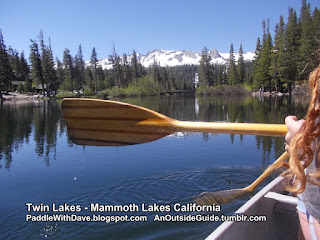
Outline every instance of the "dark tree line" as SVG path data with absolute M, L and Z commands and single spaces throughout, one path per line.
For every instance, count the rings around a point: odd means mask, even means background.
M 310 4 L 307 4 L 306 0 L 302 0 L 302 5 L 299 18 L 294 8 L 290 8 L 287 24 L 281 15 L 278 23 L 276 24 L 275 29 L 274 41 L 269 30 L 269 23 L 263 22 L 263 32 L 262 41 L 258 37 L 254 65 L 254 87 L 264 86 L 269 91 L 273 90 L 281 92 L 286 91 L 290 93 L 295 82 L 307 79 L 308 75 L 319 63 L 315 53 L 320 46 L 320 13 L 318 7 L 311 12 Z
M 135 51 L 133 51 L 131 56 L 124 55 L 118 55 L 114 43 L 112 51 L 108 58 L 110 67 L 101 66 L 96 49 L 93 47 L 90 60 L 86 64 L 83 58 L 81 43 L 77 53 L 74 57 L 68 48 L 64 50 L 62 62 L 59 58 L 54 59 L 50 39 L 46 43 L 41 30 L 37 40 L 32 38 L 30 45 L 30 64 L 29 66 L 23 52 L 19 55 L 18 51 L 6 47 L 0 30 L 0 90 L 9 92 L 13 81 L 17 80 L 25 83 L 18 86 L 19 91 L 32 92 L 32 87 L 40 86 L 44 94 L 56 93 L 58 90 L 74 92 L 81 95 L 94 95 L 107 89 L 121 89 L 148 88 L 153 89 L 152 93 L 158 93 L 162 91 L 179 90 L 193 90 L 196 73 L 199 77 L 199 84 L 204 87 L 212 87 L 222 85 L 245 85 L 255 90 L 262 86 L 266 91 L 291 92 L 292 86 L 298 81 L 307 79 L 308 74 L 316 65 L 318 61 L 312 61 L 315 57 L 314 52 L 319 48 L 320 36 L 320 15 L 318 7 L 311 11 L 311 7 L 306 0 L 302 0 L 302 5 L 299 17 L 294 9 L 290 7 L 287 23 L 281 15 L 279 21 L 276 25 L 273 38 L 269 30 L 269 21 L 263 21 L 262 25 L 263 35 L 257 39 L 254 61 L 250 62 L 244 61 L 242 44 L 240 46 L 237 60 L 235 56 L 234 47 L 231 43 L 229 58 L 226 65 L 211 63 L 215 53 L 204 48 L 201 54 L 201 59 L 198 66 L 189 65 L 172 67 L 162 67 L 155 59 L 153 64 L 147 68 L 142 66 Z
M 7 92 L 10 90 L 11 82 L 15 80 L 18 81 L 24 81 L 27 88 L 31 88 L 31 84 L 29 80 L 29 73 L 30 71 L 29 66 L 23 52 L 19 55 L 19 53 L 11 48 L 7 49 L 7 47 L 4 42 L 4 39 L 0 28 L 0 90 L 2 89 Z
M 240 47 L 238 54 L 238 58 L 239 59 L 235 60 L 235 56 L 234 47 L 232 43 L 230 47 L 229 58 L 226 64 L 212 64 L 212 53 L 208 52 L 207 48 L 202 49 L 201 58 L 198 68 L 199 78 L 200 85 L 206 87 L 212 87 L 222 85 L 231 85 L 229 86 L 240 84 L 252 84 L 252 75 L 253 63 L 248 61 L 244 61 L 243 50 L 242 43 Z
M 318 7 L 311 11 L 311 5 L 307 4 L 306 0 L 302 0 L 302 5 L 299 18 L 294 8 L 290 8 L 287 22 L 286 24 L 282 16 L 275 27 L 274 39 L 269 30 L 269 21 L 262 21 L 263 36 L 257 39 L 254 62 L 244 62 L 242 45 L 240 45 L 239 54 L 239 59 L 235 61 L 234 47 L 231 43 L 229 59 L 227 65 L 218 65 L 211 64 L 211 58 L 206 48 L 203 49 L 202 56 L 199 66 L 199 76 L 200 84 L 205 86 L 230 85 L 241 84 L 245 83 L 253 89 L 257 89 L 261 87 L 268 91 L 284 92 L 285 91 L 291 92 L 294 83 L 303 80 L 307 79 L 309 73 L 316 67 L 319 62 L 319 57 L 315 54 L 320 45 L 320 13 Z

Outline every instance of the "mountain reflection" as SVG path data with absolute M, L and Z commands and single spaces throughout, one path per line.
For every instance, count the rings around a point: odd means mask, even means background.
M 295 101 L 288 97 L 265 97 L 263 101 L 253 97 L 221 98 L 185 96 L 180 95 L 178 96 L 165 96 L 132 98 L 120 99 L 122 101 L 149 108 L 175 119 L 193 121 L 203 121 L 207 122 L 212 121 L 241 122 L 266 123 L 283 123 L 286 116 L 290 114 L 296 115 L 300 118 L 304 117 L 307 107 L 307 103 L 302 101 Z M 19 150 L 25 144 L 35 147 L 34 151 L 38 157 L 43 158 L 46 165 L 50 166 L 50 157 L 55 159 L 56 153 L 57 143 L 62 135 L 66 130 L 61 109 L 61 105 L 59 101 L 54 101 L 36 100 L 38 101 L 12 102 L 8 101 L 0 105 L 0 167 L 9 170 L 13 160 L 12 153 Z M 284 139 L 280 137 L 270 137 L 256 136 L 256 147 L 263 150 L 263 163 L 267 163 L 273 147 L 276 158 L 283 153 L 284 149 L 283 145 Z M 214 134 L 202 133 L 203 141 L 208 141 Z M 230 135 L 230 141 L 232 145 L 235 135 Z M 69 148 L 74 145 L 68 140 Z M 240 135 L 240 141 L 243 142 L 243 136 Z

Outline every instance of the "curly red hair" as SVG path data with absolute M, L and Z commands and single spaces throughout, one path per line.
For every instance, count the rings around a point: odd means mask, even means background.
M 309 78 L 309 83 L 311 91 L 311 98 L 307 113 L 305 122 L 298 134 L 290 141 L 290 150 L 289 170 L 285 174 L 285 176 L 294 176 L 292 184 L 288 186 L 288 190 L 295 193 L 302 193 L 305 189 L 307 181 L 312 184 L 320 185 L 320 170 L 318 169 L 312 172 L 305 173 L 304 169 L 308 167 L 314 159 L 320 163 L 319 155 L 315 156 L 316 149 L 319 149 L 320 143 L 320 64 L 314 71 L 310 73 Z

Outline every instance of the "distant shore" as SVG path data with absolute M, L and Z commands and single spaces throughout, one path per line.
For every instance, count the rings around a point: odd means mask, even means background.
M 12 104 L 23 103 L 27 103 L 32 101 L 39 100 L 47 99 L 49 98 L 42 96 L 44 95 L 39 95 L 35 94 L 35 95 L 26 94 L 22 94 L 14 92 L 9 92 L 8 94 L 6 93 L 2 93 L 2 99 L 0 99 L 0 102 L 6 104 Z
M 265 92 L 261 93 L 258 91 L 256 92 L 252 92 L 252 96 L 257 97 L 263 96 L 267 97 L 272 96 L 289 96 L 289 93 L 274 92 L 274 91 L 270 93 L 271 92 Z
M 198 95 L 210 95 L 215 96 L 213 95 L 221 96 L 219 95 L 229 96 L 227 95 L 234 96 L 238 96 L 242 95 L 244 96 L 248 96 L 252 95 L 254 97 L 266 97 L 289 96 L 289 93 L 274 92 L 274 91 L 270 93 L 269 91 L 265 92 L 260 92 L 258 91 L 250 93 L 248 90 L 247 92 L 243 91 L 237 94 L 233 94 L 235 93 L 234 89 L 233 91 L 221 91 L 226 89 L 215 89 L 219 91 L 202 92 Z M 25 94 L 14 92 L 10 92 L 8 93 L 2 93 L 2 99 L 0 99 L 1 102 L 5 102 L 10 103 L 8 102 L 24 101 L 43 100 L 47 100 L 51 98 L 39 94 L 35 94 L 33 95 L 29 94 Z M 67 92 L 61 96 L 53 97 L 53 99 L 62 99 L 65 97 L 75 97 L 75 94 L 70 93 L 70 94 Z M 308 95 L 306 89 L 301 90 L 301 88 L 296 88 L 300 90 L 298 91 L 293 91 L 293 95 L 301 95 L 301 93 L 303 93 L 302 95 Z M 92 98 L 100 98 L 102 97 L 97 95 L 95 96 L 89 96 Z M 113 96 L 108 96 L 111 97 Z

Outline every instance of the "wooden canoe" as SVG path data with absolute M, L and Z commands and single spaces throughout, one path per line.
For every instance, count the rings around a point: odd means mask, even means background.
M 296 210 L 297 202 L 297 198 L 289 195 L 284 189 L 285 180 L 281 177 L 277 177 L 254 196 L 235 212 L 235 215 L 260 216 L 266 216 L 267 220 L 263 222 L 243 222 L 229 221 L 222 224 L 212 233 L 205 239 L 210 240 L 214 240 L 216 239 L 221 240 L 238 239 L 236 240 L 264 239 L 268 240 L 271 239 L 275 240 L 276 239 L 282 240 L 291 239 L 298 239 L 299 225 L 298 215 Z

